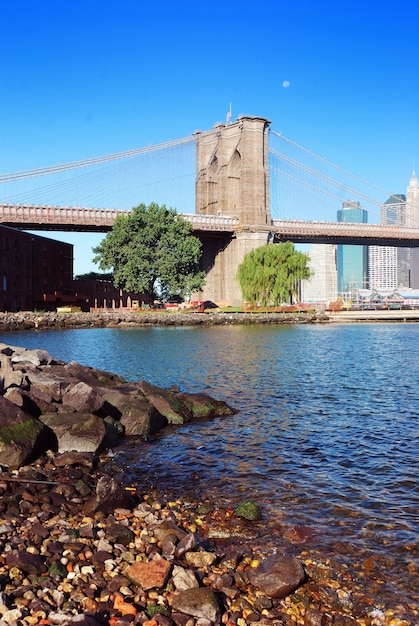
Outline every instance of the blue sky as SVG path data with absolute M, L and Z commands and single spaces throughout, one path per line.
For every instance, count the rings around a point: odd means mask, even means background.
M 409 0 L 380 2 L 376 0 L 288 0 L 230 1 L 103 0 L 0 0 L 1 61 L 0 66 L 0 174 L 103 155 L 188 136 L 196 130 L 207 130 L 224 120 L 231 101 L 233 120 L 242 113 L 270 118 L 273 129 L 343 168 L 392 193 L 404 193 L 415 162 L 419 163 L 419 39 L 416 34 L 419 17 L 418 4 Z M 75 251 L 75 273 L 92 270 L 90 248 L 100 239 L 78 234 Z

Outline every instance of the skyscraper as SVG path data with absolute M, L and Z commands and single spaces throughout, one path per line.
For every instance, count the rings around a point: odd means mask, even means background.
M 415 172 L 413 171 L 407 190 L 406 199 L 406 226 L 410 227 L 419 228 L 419 184 Z M 410 287 L 415 288 L 419 288 L 419 248 L 409 249 L 410 259 Z
M 406 200 L 406 226 L 410 227 L 419 228 L 419 184 L 418 180 L 414 171 L 413 172 L 407 189 Z
M 385 289 L 408 288 L 410 284 L 410 250 L 404 247 L 384 246 L 369 246 L 369 287 L 372 289 Z M 386 225 L 404 226 L 406 222 L 406 197 L 402 194 L 393 194 L 381 207 L 381 224 Z
M 305 279 L 301 281 L 301 300 L 306 303 L 313 302 L 327 305 L 337 300 L 337 281 L 336 258 L 336 245 L 328 244 L 314 244 L 308 254 L 309 260 L 308 265 L 313 274 L 309 279 Z
M 354 290 L 368 287 L 368 246 L 358 245 L 347 245 L 339 244 L 337 247 L 337 265 L 338 293 L 345 299 L 350 298 Z M 337 221 L 341 222 L 364 223 L 368 223 L 368 214 L 366 210 L 362 209 L 359 202 L 351 201 L 345 201 L 342 205 L 342 209 L 337 211 Z

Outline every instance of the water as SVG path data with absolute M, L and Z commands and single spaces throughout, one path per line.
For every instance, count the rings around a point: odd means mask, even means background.
M 118 373 L 128 380 L 144 379 L 164 388 L 176 384 L 183 392 L 205 391 L 240 410 L 234 417 L 191 424 L 165 431 L 153 441 L 141 446 L 127 444 L 115 453 L 118 463 L 126 466 L 128 476 L 142 488 L 158 487 L 167 497 L 186 496 L 208 498 L 221 505 L 238 503 L 249 497 L 259 502 L 264 512 L 266 542 L 285 534 L 296 539 L 296 550 L 314 551 L 350 567 L 358 581 L 376 581 L 376 602 L 405 606 L 407 611 L 419 608 L 417 591 L 419 511 L 418 461 L 419 425 L 417 398 L 419 389 L 419 324 L 369 324 L 357 325 L 246 326 L 98 329 L 13 333 L 0 333 L 0 343 L 46 349 L 53 356 Z

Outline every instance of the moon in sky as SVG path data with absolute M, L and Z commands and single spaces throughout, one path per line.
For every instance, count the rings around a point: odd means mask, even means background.
M 285 89 L 286 88 L 290 86 L 290 82 L 286 80 L 284 81 L 283 81 L 282 85 Z

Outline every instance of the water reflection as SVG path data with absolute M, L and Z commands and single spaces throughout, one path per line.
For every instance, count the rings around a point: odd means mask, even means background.
M 248 496 L 260 501 L 269 518 L 291 528 L 297 525 L 311 528 L 316 546 L 357 559 L 364 550 L 394 558 L 398 594 L 408 593 L 411 581 L 406 572 L 406 558 L 418 562 L 419 492 L 417 484 L 419 432 L 416 403 L 419 375 L 418 325 L 377 325 L 339 326 L 251 327 L 103 329 L 0 334 L 0 342 L 44 348 L 57 357 L 116 372 L 129 380 L 145 379 L 164 388 L 175 384 L 184 391 L 205 391 L 236 406 L 241 412 L 230 418 L 192 424 L 166 432 L 139 449 L 137 444 L 128 444 L 117 453 L 119 463 L 128 467 L 134 480 L 146 489 L 153 484 L 169 494 L 183 496 L 188 490 L 195 496 L 210 495 L 220 503 L 239 501 Z

